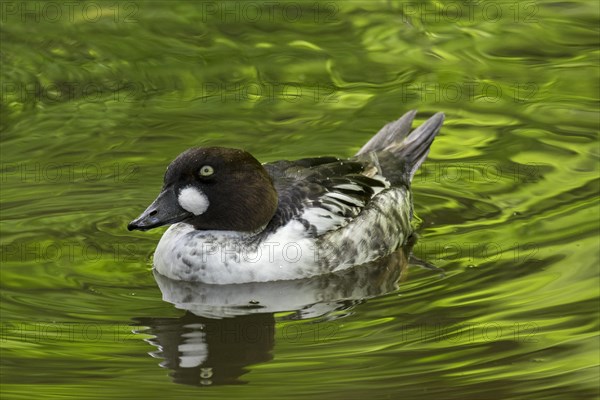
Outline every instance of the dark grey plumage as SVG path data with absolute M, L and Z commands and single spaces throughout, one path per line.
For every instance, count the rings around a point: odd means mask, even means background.
M 274 185 L 279 195 L 279 204 L 275 215 L 266 228 L 264 233 L 269 233 L 293 219 L 298 219 L 307 208 L 318 207 L 330 210 L 331 201 L 323 198 L 323 194 L 336 190 L 356 200 L 363 205 L 347 204 L 348 209 L 343 209 L 340 215 L 346 218 L 354 218 L 367 206 L 374 194 L 387 185 L 373 176 L 381 176 L 389 182 L 389 187 L 409 187 L 413 176 L 428 154 L 430 147 L 444 120 L 444 113 L 437 113 L 416 129 L 411 132 L 412 123 L 416 113 L 414 109 L 395 121 L 387 124 L 358 151 L 354 157 L 345 160 L 334 157 L 325 157 L 309 158 L 292 161 L 279 161 L 263 165 L 273 180 Z M 346 190 L 337 188 L 344 183 L 358 185 L 361 190 Z

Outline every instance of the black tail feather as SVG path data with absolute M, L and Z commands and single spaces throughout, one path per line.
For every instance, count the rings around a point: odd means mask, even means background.
M 404 138 L 409 134 L 412 126 L 413 120 L 417 112 L 416 110 L 411 110 L 404 114 L 402 117 L 397 120 L 387 124 L 362 147 L 356 155 L 364 154 L 373 151 L 381 151 L 387 146 Z
M 407 183 L 411 181 L 414 175 L 427 156 L 431 145 L 435 137 L 440 130 L 444 121 L 444 113 L 437 113 L 430 118 L 416 129 L 410 132 L 411 127 L 416 111 L 412 110 L 398 120 L 384 126 L 356 155 L 375 152 L 379 158 L 385 176 L 397 180 L 399 172 Z

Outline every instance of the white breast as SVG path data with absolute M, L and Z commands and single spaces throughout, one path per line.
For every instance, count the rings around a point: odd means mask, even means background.
M 320 274 L 318 263 L 315 260 L 314 240 L 308 237 L 301 223 L 297 221 L 291 221 L 285 227 L 257 242 L 253 241 L 251 236 L 229 231 L 197 231 L 190 225 L 182 223 L 172 225 L 161 238 L 154 255 L 154 266 L 159 273 L 172 279 L 222 284 L 297 279 Z
M 297 220 L 293 220 L 273 233 L 260 238 L 238 232 L 226 231 L 199 231 L 184 223 L 173 224 L 163 235 L 154 254 L 154 265 L 158 273 L 176 280 L 221 284 L 300 279 L 323 274 L 372 261 L 391 252 L 406 239 L 410 229 L 410 195 L 405 189 L 389 189 L 372 199 L 373 207 L 368 207 L 356 218 L 341 228 L 325 234 L 316 239 L 310 236 L 305 226 Z

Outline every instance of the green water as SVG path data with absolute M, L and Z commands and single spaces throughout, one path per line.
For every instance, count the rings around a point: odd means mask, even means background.
M 89 3 L 1 2 L 1 15 L 2 244 L 1 267 L 2 399 L 79 398 L 433 398 L 469 399 L 514 398 L 592 399 L 599 396 L 598 92 L 598 7 L 596 1 L 536 1 L 514 2 L 210 2 L 101 2 Z M 354 275 L 293 285 L 234 288 L 182 287 L 154 280 L 149 259 L 164 229 L 130 234 L 124 227 L 157 195 L 167 163 L 185 148 L 198 145 L 242 147 L 263 161 L 321 155 L 350 156 L 384 124 L 411 109 L 419 109 L 418 123 L 438 110 L 446 113 L 447 121 L 413 186 L 420 237 L 413 254 L 445 270 L 445 275 L 413 266 L 373 273 L 376 283 L 364 284 Z M 231 294 L 253 300 L 233 318 L 214 319 Z M 287 306 L 302 295 L 321 299 Z M 188 358 L 181 357 L 186 344 L 196 346 Z M 260 308 L 267 299 L 284 309 Z

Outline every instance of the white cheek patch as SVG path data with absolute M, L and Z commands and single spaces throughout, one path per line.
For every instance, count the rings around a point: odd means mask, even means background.
M 192 213 L 195 215 L 199 215 L 203 213 L 208 209 L 209 205 L 208 199 L 205 194 L 201 191 L 195 188 L 188 186 L 180 191 L 178 198 L 178 201 L 181 207 L 187 211 Z

